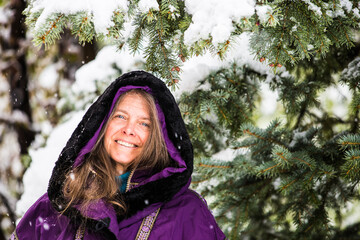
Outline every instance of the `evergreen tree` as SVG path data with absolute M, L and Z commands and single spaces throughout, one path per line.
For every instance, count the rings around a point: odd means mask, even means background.
M 6 239 L 14 231 L 17 218 L 15 211 L 16 203 L 23 191 L 22 179 L 25 171 L 31 161 L 28 147 L 36 148 L 45 143 L 46 135 L 50 133 L 45 131 L 40 134 L 40 127 L 47 126 L 48 129 L 60 119 L 55 106 L 58 100 L 60 85 L 48 87 L 41 86 L 39 79 L 44 69 L 53 69 L 64 82 L 74 81 L 74 73 L 81 65 L 93 59 L 95 55 L 95 49 L 94 44 L 87 44 L 82 48 L 71 34 L 62 33 L 62 39 L 55 45 L 45 51 L 41 49 L 36 49 L 31 43 L 31 39 L 27 33 L 23 12 L 27 5 L 27 0 L 6 0 L 0 2 L 0 113 L 0 222 L 0 239 Z
M 22 172 L 20 157 L 28 155 L 28 148 L 35 137 L 36 132 L 32 125 L 33 121 L 33 117 L 30 105 L 28 86 L 29 79 L 28 74 L 28 66 L 26 60 L 26 28 L 22 12 L 26 6 L 25 1 L 17 0 L 13 0 L 4 2 L 0 1 L 0 13 L 2 20 L 0 24 L 0 83 L 1 87 L 0 92 L 0 101 L 6 104 L 1 104 L 0 111 L 0 156 L 1 160 L 0 169 L 0 239 L 6 239 L 7 234 L 13 230 L 16 218 L 15 213 L 15 206 L 16 198 L 21 190 L 18 183 L 21 182 Z
M 346 216 L 359 206 L 360 156 L 359 114 L 360 106 L 360 80 L 359 1 L 307 1 L 254 1 L 255 12 L 250 15 L 233 18 L 230 36 L 220 43 L 213 33 L 192 42 L 186 39 L 186 34 L 196 20 L 187 6 L 190 1 L 159 0 L 153 5 L 143 9 L 140 0 L 132 0 L 127 6 L 113 9 L 111 25 L 102 31 L 97 30 L 96 16 L 84 10 L 72 12 L 57 8 L 47 9 L 36 1 L 31 2 L 26 11 L 28 25 L 34 31 L 34 42 L 39 45 L 50 45 L 60 38 L 65 27 L 69 26 L 81 43 L 98 39 L 113 39 L 120 49 L 126 44 L 133 52 L 140 51 L 144 53 L 146 69 L 166 79 L 169 86 L 176 87 L 182 62 L 194 56 L 210 51 L 222 59 L 229 52 L 236 37 L 248 31 L 251 36 L 251 47 L 257 59 L 273 68 L 275 73 L 273 77 L 265 76 L 249 66 L 234 63 L 209 75 L 200 82 L 197 90 L 181 95 L 179 103 L 194 145 L 196 157 L 196 172 L 193 183 L 207 197 L 220 225 L 230 239 L 360 239 L 360 219 L 347 224 Z M 273 120 L 264 130 L 256 125 L 260 113 L 256 107 L 261 99 L 261 87 L 265 83 L 273 90 L 277 92 L 285 117 Z M 351 93 L 343 98 L 352 98 L 347 107 L 347 114 L 340 116 L 319 101 L 319 97 L 330 88 L 338 88 L 341 84 L 348 87 Z M 213 156 L 226 149 L 235 150 L 235 156 L 226 162 Z M 135 25 L 130 37 L 124 36 L 124 30 L 129 22 Z

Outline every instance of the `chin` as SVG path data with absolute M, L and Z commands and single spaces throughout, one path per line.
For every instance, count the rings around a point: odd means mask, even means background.
M 127 160 L 122 159 L 114 159 L 113 157 L 113 162 L 114 160 L 116 164 L 119 164 L 123 166 L 126 166 L 133 162 L 133 160 L 128 161 L 130 160 L 128 160 L 130 158 L 125 159 Z

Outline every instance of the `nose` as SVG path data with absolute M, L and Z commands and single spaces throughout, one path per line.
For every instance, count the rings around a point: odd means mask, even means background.
M 127 122 L 127 123 L 123 128 L 123 130 L 122 130 L 125 135 L 134 136 L 135 136 L 135 125 L 133 123 L 129 122 Z

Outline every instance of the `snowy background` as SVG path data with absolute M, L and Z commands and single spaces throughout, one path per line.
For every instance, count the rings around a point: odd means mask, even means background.
M 51 175 L 52 169 L 62 149 L 65 145 L 72 132 L 80 121 L 85 111 L 96 97 L 94 94 L 95 87 L 98 81 L 110 82 L 116 78 L 116 72 L 112 66 L 114 64 L 125 72 L 133 70 L 140 70 L 137 66 L 142 60 L 141 56 L 137 55 L 133 56 L 125 50 L 120 52 L 113 46 L 105 46 L 98 54 L 96 59 L 81 67 L 76 73 L 76 80 L 71 89 L 75 94 L 80 92 L 85 96 L 92 96 L 91 99 L 87 99 L 83 102 L 79 101 L 77 106 L 78 112 L 72 113 L 65 117 L 65 122 L 59 125 L 51 131 L 45 147 L 30 150 L 32 162 L 25 174 L 23 179 L 24 187 L 24 192 L 16 207 L 16 213 L 21 217 L 26 211 L 47 189 L 47 185 Z M 273 77 L 273 73 L 269 67 L 254 60 L 249 50 L 248 37 L 245 33 L 233 47 L 233 55 L 229 56 L 225 61 L 221 61 L 210 54 L 193 58 L 185 62 L 181 74 L 181 80 L 179 84 L 179 88 L 173 92 L 174 96 L 178 99 L 182 92 L 190 92 L 196 89 L 198 82 L 208 75 L 212 71 L 216 70 L 234 61 L 245 64 L 258 71 L 268 75 L 269 79 Z M 270 121 L 276 117 L 276 112 L 279 111 L 277 101 L 277 93 L 270 91 L 267 84 L 262 84 L 262 100 L 259 106 L 259 110 L 262 114 L 262 119 L 259 120 L 258 125 L 263 128 L 268 125 Z M 330 88 L 319 98 L 324 105 L 331 103 L 333 110 L 338 116 L 345 116 L 347 112 L 343 107 L 344 101 L 350 101 L 345 97 L 349 95 L 349 90 L 345 86 L 338 89 Z M 229 160 L 234 156 L 234 150 L 228 149 L 217 154 L 214 158 Z M 43 76 L 44 79 L 52 79 L 51 72 L 47 72 L 48 76 Z
M 51 131 L 45 147 L 36 149 L 30 149 L 30 153 L 32 161 L 23 178 L 24 188 L 24 192 L 16 207 L 16 212 L 20 217 L 47 189 L 47 185 L 51 175 L 52 169 L 62 149 L 65 145 L 72 132 L 80 121 L 87 108 L 97 97 L 94 92 L 99 81 L 103 82 L 106 85 L 117 77 L 117 73 L 113 66 L 114 64 L 125 72 L 133 70 L 139 70 L 138 63 L 144 60 L 138 55 L 132 55 L 125 49 L 119 52 L 115 46 L 106 46 L 97 54 L 96 59 L 82 66 L 76 73 L 76 81 L 72 86 L 70 90 L 74 96 L 80 93 L 87 98 L 83 101 L 76 100 L 78 112 L 65 116 L 65 122 L 57 126 Z M 196 88 L 198 81 L 207 76 L 210 72 L 218 69 L 234 61 L 250 65 L 255 69 L 265 74 L 267 73 L 272 76 L 269 68 L 258 61 L 255 61 L 250 53 L 248 43 L 248 36 L 246 35 L 240 37 L 234 47 L 234 55 L 230 56 L 224 61 L 215 58 L 210 54 L 193 58 L 185 62 L 181 74 L 181 80 L 178 87 L 173 93 L 177 99 L 183 91 L 191 92 Z M 266 90 L 264 93 L 264 97 L 260 108 L 268 115 L 273 114 L 276 109 L 276 94 Z M 51 66 L 44 70 L 39 80 L 44 87 L 49 87 L 50 82 L 54 84 L 57 82 L 47 80 L 56 78 L 56 72 L 49 70 L 53 67 Z M 65 104 L 60 101 L 59 105 Z
M 59 125 L 53 129 L 47 122 L 39 123 L 39 131 L 43 134 L 48 136 L 45 146 L 41 147 L 35 142 L 30 150 L 32 161 L 23 178 L 24 192 L 16 207 L 16 213 L 20 218 L 26 211 L 47 189 L 47 185 L 55 162 L 63 147 L 88 107 L 96 98 L 95 90 L 100 85 L 105 87 L 119 75 L 114 66 L 124 72 L 141 69 L 144 60 L 140 54 L 136 55 L 130 54 L 125 47 L 120 53 L 114 46 L 105 46 L 99 52 L 94 60 L 82 66 L 76 73 L 76 81 L 71 87 L 63 86 L 67 98 L 59 101 L 56 106 L 60 108 L 71 102 L 75 105 L 75 110 L 64 117 Z M 215 44 L 225 42 L 233 30 L 232 20 L 244 17 L 250 17 L 256 10 L 259 15 L 260 21 L 265 22 L 272 10 L 268 7 L 255 6 L 256 0 L 246 0 L 242 1 L 236 0 L 185 0 L 186 8 L 189 13 L 193 15 L 193 22 L 185 33 L 185 40 L 187 44 L 191 44 L 203 38 L 205 39 L 211 36 Z M 194 91 L 199 81 L 212 72 L 235 61 L 239 65 L 245 65 L 267 76 L 270 82 L 273 76 L 273 70 L 264 63 L 260 63 L 251 53 L 249 46 L 249 35 L 245 33 L 238 37 L 231 43 L 229 53 L 224 61 L 221 61 L 210 53 L 187 60 L 181 68 L 180 81 L 177 88 L 173 93 L 176 98 L 180 97 L 181 93 Z M 93 0 L 35 0 L 31 2 L 32 9 L 44 9 L 35 26 L 38 28 L 43 24 L 46 18 L 55 12 L 69 14 L 83 11 L 92 12 L 95 29 L 98 33 L 102 33 L 108 27 L 112 25 L 111 17 L 115 8 L 127 13 L 127 0 L 107 0 L 105 5 L 103 1 Z M 261 127 L 265 126 L 276 117 L 281 118 L 281 108 L 277 101 L 277 93 L 270 91 L 266 81 L 262 86 L 262 99 L 258 107 L 261 117 L 257 125 Z M 345 116 L 347 112 L 343 105 L 348 103 L 349 90 L 345 87 L 327 89 L 321 96 L 320 100 L 324 107 L 329 108 L 339 117 Z M 58 76 L 56 65 L 48 65 L 36 80 L 43 89 L 52 89 L 57 82 Z M 155 0 L 141 0 L 139 4 L 143 12 L 147 12 L 151 8 L 157 8 L 158 4 Z M 132 32 L 131 22 L 124 22 L 125 29 L 122 33 L 124 38 L 128 38 Z M 230 159 L 233 155 L 232 150 L 226 150 L 218 154 L 223 160 Z M 285 69 L 282 67 L 277 69 L 278 73 L 288 74 Z M 0 100 L 0 107 L 5 107 L 9 103 L 4 100 Z M 351 8 L 348 0 L 342 2 L 345 8 Z M 39 135 L 36 141 L 43 142 L 43 138 Z M 8 86 L 0 86 L 2 88 L 8 88 Z M 7 159 L 5 155 L 0 157 Z

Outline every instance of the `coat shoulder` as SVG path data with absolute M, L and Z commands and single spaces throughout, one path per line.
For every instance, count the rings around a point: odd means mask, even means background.
M 170 201 L 164 205 L 160 211 L 160 217 L 163 213 L 166 219 L 173 221 L 167 221 L 173 223 L 171 240 L 172 239 L 225 239 L 225 236 L 217 224 L 215 219 L 208 206 L 204 198 L 199 194 L 193 190 L 188 189 L 184 193 L 179 196 L 174 198 Z
M 68 225 L 69 221 L 66 217 L 61 215 L 53 208 L 48 196 L 46 192 L 45 194 L 38 199 L 28 210 L 21 219 L 17 225 L 14 235 L 15 235 L 20 239 L 33 239 L 34 237 L 37 239 L 50 239 L 51 237 L 60 235 L 61 229 L 66 228 Z
M 32 226 L 32 220 L 40 220 L 40 221 L 44 218 L 41 216 L 48 216 L 50 212 L 50 214 L 55 214 L 55 210 L 52 208 L 51 203 L 48 197 L 47 193 L 46 193 L 40 197 L 26 212 L 19 222 L 18 227 L 25 225 L 25 221 L 29 226 Z

